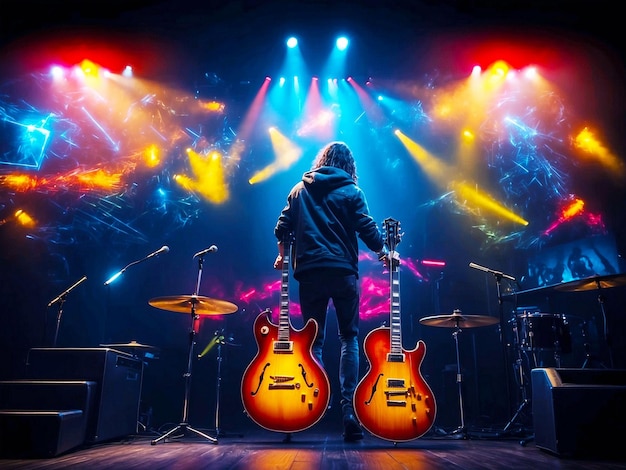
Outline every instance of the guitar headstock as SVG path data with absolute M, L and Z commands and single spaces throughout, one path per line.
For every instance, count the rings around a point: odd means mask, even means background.
M 383 222 L 383 228 L 385 239 L 385 244 L 390 251 L 396 251 L 396 247 L 401 241 L 402 235 L 400 231 L 400 222 L 392 218 L 386 218 Z

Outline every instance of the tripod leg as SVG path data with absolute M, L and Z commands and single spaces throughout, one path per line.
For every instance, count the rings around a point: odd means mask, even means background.
M 217 439 L 209 435 L 191 427 L 192 426 L 187 426 L 186 429 L 193 432 L 202 437 L 212 442 L 217 443 Z
M 179 430 L 183 428 L 182 424 L 173 428 L 169 431 L 156 439 L 155 439 L 151 441 L 151 445 L 154 445 L 161 441 L 166 439 L 174 433 Z

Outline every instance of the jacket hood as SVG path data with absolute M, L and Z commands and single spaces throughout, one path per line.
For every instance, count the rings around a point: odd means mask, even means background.
M 303 175 L 302 180 L 307 189 L 314 192 L 318 191 L 322 191 L 326 192 L 349 185 L 356 183 L 346 171 L 335 167 L 324 166 L 307 172 Z

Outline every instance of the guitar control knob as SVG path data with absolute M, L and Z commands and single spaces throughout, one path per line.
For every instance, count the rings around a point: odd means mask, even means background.
M 260 332 L 263 335 L 267 335 L 269 332 L 269 327 L 265 325 L 261 327 Z

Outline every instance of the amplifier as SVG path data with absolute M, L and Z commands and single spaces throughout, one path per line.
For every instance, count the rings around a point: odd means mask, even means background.
M 143 375 L 143 362 L 130 354 L 108 348 L 32 348 L 27 354 L 26 374 L 31 379 L 60 380 L 83 380 L 96 382 L 94 406 L 87 425 L 86 442 L 91 443 L 109 440 L 137 433 L 138 417 Z
M 623 457 L 623 451 L 620 446 L 615 444 L 611 436 L 620 436 L 626 419 L 626 370 L 613 369 L 536 368 L 531 371 L 532 389 L 532 406 L 535 440 L 536 446 L 563 457 L 598 457 L 602 458 Z

